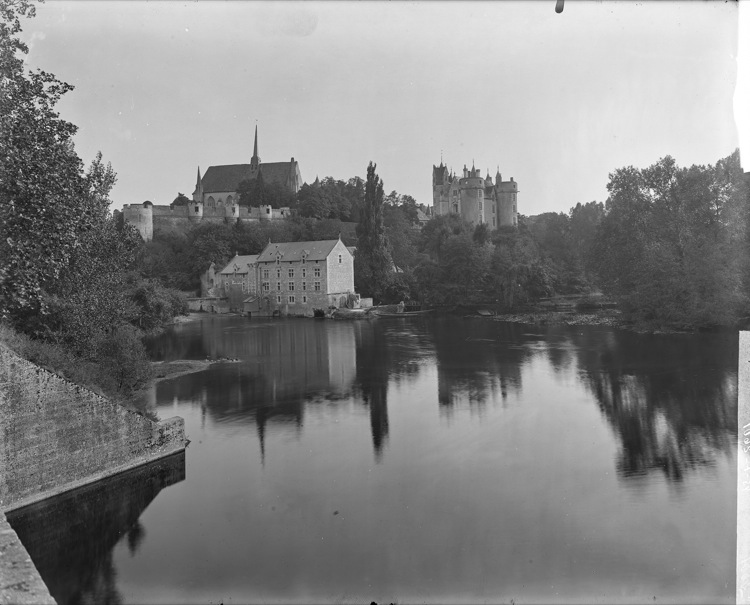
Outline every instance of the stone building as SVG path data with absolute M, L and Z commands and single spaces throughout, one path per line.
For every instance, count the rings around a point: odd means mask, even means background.
M 312 316 L 315 309 L 327 310 L 332 307 L 353 307 L 358 305 L 358 298 L 354 291 L 354 267 L 352 254 L 339 238 L 335 240 L 277 243 L 269 243 L 256 260 L 257 296 L 247 302 L 245 309 L 253 314 L 270 315 L 276 314 L 287 315 Z
M 293 157 L 287 162 L 262 163 L 258 154 L 258 134 L 256 125 L 253 154 L 250 164 L 242 164 L 210 166 L 202 178 L 198 167 L 196 187 L 193 193 L 193 201 L 202 203 L 205 209 L 220 206 L 230 206 L 236 202 L 238 185 L 243 181 L 247 180 L 251 181 L 257 179 L 261 173 L 264 184 L 278 184 L 292 193 L 297 194 L 302 184 L 301 175 L 298 164 Z
M 257 295 L 257 263 L 258 255 L 236 255 L 218 274 L 218 295 L 228 299 L 230 311 L 242 311 L 244 299 Z
M 151 241 L 155 229 L 184 232 L 202 222 L 224 223 L 237 221 L 246 222 L 284 219 L 290 215 L 290 208 L 273 208 L 269 205 L 254 207 L 240 206 L 237 193 L 238 185 L 244 180 L 256 180 L 261 173 L 264 184 L 277 184 L 296 194 L 302 184 L 298 163 L 293 158 L 288 162 L 261 163 L 258 153 L 258 140 L 256 127 L 253 155 L 250 164 L 243 164 L 210 166 L 202 178 L 198 167 L 197 180 L 191 203 L 183 206 L 155 205 L 148 201 L 141 204 L 125 204 L 122 211 L 124 221 L 136 227 L 145 241 Z
M 439 166 L 433 166 L 433 211 L 435 216 L 457 214 L 473 225 L 486 224 L 492 229 L 505 226 L 517 226 L 517 185 L 512 176 L 508 182 L 503 180 L 498 168 L 494 182 L 488 173 L 486 177 L 481 177 L 480 170 L 473 168 L 469 170 L 464 166 L 462 176 L 454 175 L 441 161 Z

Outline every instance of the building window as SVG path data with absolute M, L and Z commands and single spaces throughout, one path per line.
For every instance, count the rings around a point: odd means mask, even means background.
M 277 291 L 281 291 L 282 287 L 281 289 L 281 282 L 277 282 Z
M 515 213 L 516 211 L 516 206 L 514 203 L 513 210 Z
M 270 292 L 270 283 L 268 282 L 263 282 L 263 291 L 267 293 L 268 292 Z
M 303 268 L 302 271 L 302 278 L 306 278 L 306 269 Z M 304 258 L 303 261 L 304 263 Z
M 342 264 L 342 256 L 340 253 L 338 256 L 338 260 L 339 264 Z
M 303 295 L 302 299 L 302 303 L 307 303 L 307 299 L 306 295 Z
M 279 269 L 277 269 L 277 278 L 280 279 L 281 275 L 281 270 Z
M 302 264 L 306 264 L 306 257 L 303 256 L 302 259 Z
M 289 297 L 288 295 L 288 302 L 291 303 L 295 303 L 295 297 L 294 295 L 290 295 Z
M 314 284 L 314 290 L 317 291 L 321 291 L 321 282 L 319 281 L 315 281 Z
M 198 213 L 199 211 L 199 207 L 197 204 L 195 207 L 195 212 Z
M 492 211 L 494 215 L 496 212 L 496 208 L 494 204 L 492 204 Z
M 264 279 L 268 279 L 269 277 L 269 271 L 268 269 L 264 269 L 263 272 L 263 277 Z
M 278 256 L 276 259 L 276 264 L 279 265 L 280 263 L 280 259 Z
M 290 291 L 294 291 L 295 287 L 295 285 L 293 281 L 289 281 L 291 282 L 288 282 L 288 290 Z
M 282 296 L 281 295 L 277 295 L 277 303 L 280 304 L 281 304 L 282 300 Z
M 453 206 L 453 211 L 454 213 L 458 213 L 458 204 L 454 203 Z
M 269 214 L 271 213 L 271 209 L 269 206 L 266 210 L 266 213 Z
M 314 277 L 318 278 L 321 277 L 321 269 L 318 267 L 317 266 L 314 270 Z
M 306 291 L 306 282 L 302 281 L 304 282 L 301 282 L 301 289 L 304 291 Z
M 494 216 L 492 220 L 493 222 L 493 227 L 497 226 L 496 225 L 496 219 Z
M 288 271 L 288 276 L 289 278 L 293 278 L 294 276 L 294 269 L 290 268 Z

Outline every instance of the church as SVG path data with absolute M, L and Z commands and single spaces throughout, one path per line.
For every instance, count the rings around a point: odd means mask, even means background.
M 199 167 L 195 190 L 193 194 L 193 201 L 202 203 L 205 209 L 220 206 L 230 206 L 237 201 L 238 196 L 237 192 L 239 184 L 246 180 L 252 181 L 260 176 L 265 184 L 277 184 L 295 195 L 303 183 L 298 164 L 293 157 L 287 162 L 262 163 L 258 153 L 258 133 L 256 125 L 255 132 L 253 155 L 249 164 L 240 164 L 209 166 L 202 178 Z

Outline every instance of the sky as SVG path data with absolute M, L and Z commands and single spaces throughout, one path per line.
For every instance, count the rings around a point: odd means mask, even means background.
M 119 176 L 111 195 L 114 208 L 147 200 L 168 205 L 178 193 L 193 194 L 198 166 L 249 163 L 257 124 L 261 162 L 297 160 L 305 183 L 328 175 L 341 180 L 365 175 L 368 162 L 374 161 L 387 193 L 393 190 L 432 205 L 432 166 L 443 162 L 457 172 L 471 166 L 517 180 L 519 213 L 566 212 L 578 202 L 605 201 L 609 173 L 623 166 L 645 167 L 670 154 L 679 165 L 708 164 L 728 155 L 740 144 L 732 111 L 737 72 L 737 2 L 674 2 L 566 1 L 563 13 L 555 13 L 555 0 L 512 2 L 227 2 L 215 0 L 155 2 L 50 1 L 37 7 L 37 17 L 23 22 L 23 37 L 30 47 L 26 65 L 48 71 L 76 87 L 58 105 L 61 116 L 79 126 L 75 148 L 87 165 L 100 150 Z

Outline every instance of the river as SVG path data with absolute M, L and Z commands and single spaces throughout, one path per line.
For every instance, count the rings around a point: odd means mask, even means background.
M 603 327 L 527 326 L 483 319 L 415 318 L 351 322 L 297 319 L 260 320 L 206 315 L 202 320 L 178 325 L 148 344 L 154 360 L 229 358 L 202 371 L 158 382 L 146 401 L 161 417 L 182 416 L 191 442 L 185 454 L 8 516 L 58 602 L 176 603 L 415 602 L 730 603 L 734 601 L 736 488 L 737 334 L 644 335 Z

